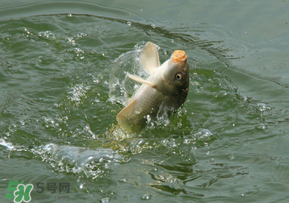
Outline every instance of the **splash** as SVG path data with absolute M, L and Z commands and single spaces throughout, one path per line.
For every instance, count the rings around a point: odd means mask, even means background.
M 139 55 L 141 50 L 143 46 L 136 45 L 135 50 L 127 52 L 119 56 L 115 61 L 109 77 L 109 93 L 110 101 L 113 103 L 119 103 L 125 105 L 128 100 L 132 95 L 140 86 L 141 85 L 137 83 L 128 78 L 126 74 L 128 72 L 135 75 L 138 75 L 145 78 L 148 76 L 147 74 L 142 68 L 139 62 Z
M 125 161 L 122 157 L 111 149 L 103 148 L 98 149 L 90 150 L 86 148 L 82 147 L 59 145 L 52 143 L 48 143 L 50 144 L 40 146 L 32 149 L 31 150 L 32 153 L 42 159 L 42 161 L 46 162 L 50 164 L 54 171 L 66 173 L 77 174 L 81 177 L 86 177 L 94 179 L 102 176 L 108 172 L 111 164 L 115 164 Z
M 0 145 L 5 147 L 9 150 L 13 150 L 14 148 L 13 144 L 5 141 L 4 139 L 0 139 Z

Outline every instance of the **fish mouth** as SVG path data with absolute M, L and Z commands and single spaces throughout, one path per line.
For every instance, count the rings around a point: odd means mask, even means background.
M 186 61 L 187 60 L 187 56 L 185 51 L 181 50 L 175 50 L 173 54 L 172 55 L 172 61 L 175 63 L 182 63 Z

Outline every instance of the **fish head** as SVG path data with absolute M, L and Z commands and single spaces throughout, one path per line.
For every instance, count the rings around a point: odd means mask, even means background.
M 171 56 L 169 60 L 163 64 L 166 66 L 164 67 L 161 75 L 162 75 L 161 79 L 158 80 L 157 84 L 158 90 L 162 92 L 163 95 L 170 96 L 177 96 L 177 95 L 186 93 L 187 95 L 189 83 L 189 66 L 187 60 L 187 56 L 185 52 L 185 51 L 180 50 L 176 50 Z

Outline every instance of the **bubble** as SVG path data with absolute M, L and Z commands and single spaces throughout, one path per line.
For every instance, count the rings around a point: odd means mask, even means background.
M 40 32 L 39 31 L 38 36 L 41 37 L 48 39 L 55 39 L 55 37 L 54 33 L 53 33 L 50 31 L 42 31 L 44 32 Z

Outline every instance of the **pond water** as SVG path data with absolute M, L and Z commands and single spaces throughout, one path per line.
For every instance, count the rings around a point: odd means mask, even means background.
M 201 202 L 287 202 L 289 187 L 289 113 L 288 109 L 289 81 L 289 34 L 289 5 L 287 1 L 247 1 L 243 0 L 205 1 L 200 0 L 188 1 L 91 1 L 54 1 L 17 0 L 13 1 L 1 1 L 0 16 L 0 130 L 0 196 L 1 202 L 14 202 L 4 196 L 12 191 L 8 188 L 9 181 L 22 181 L 35 185 L 31 194 L 32 202 Z M 190 67 L 190 86 L 188 98 L 182 107 L 171 120 L 154 122 L 138 134 L 132 136 L 114 129 L 116 115 L 124 106 L 113 99 L 109 89 L 109 77 L 119 55 L 127 56 L 144 45 L 148 40 L 158 45 L 161 63 L 167 60 L 172 52 L 177 49 L 186 51 Z M 61 183 L 68 183 L 69 191 L 59 191 Z M 55 194 L 49 187 L 52 183 L 56 186 Z

